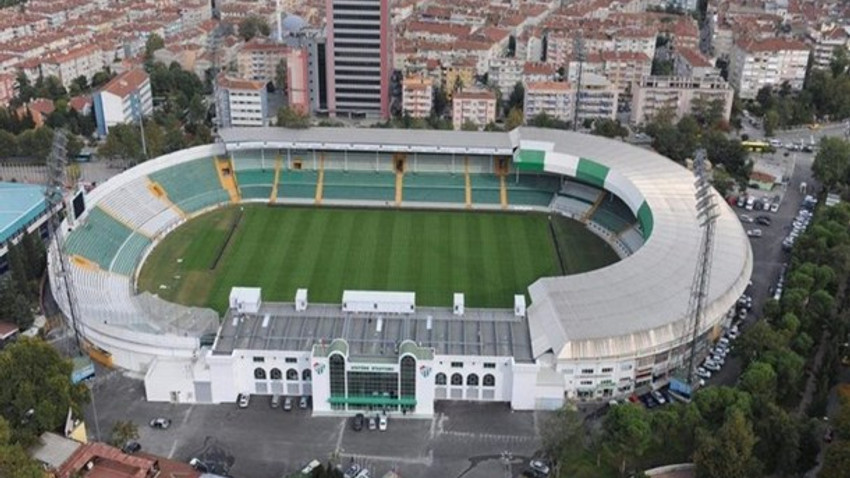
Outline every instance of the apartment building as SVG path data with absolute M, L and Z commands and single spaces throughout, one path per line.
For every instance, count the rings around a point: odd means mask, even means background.
M 263 81 L 267 83 L 276 81 L 276 75 L 278 64 L 285 63 L 289 48 L 285 46 L 264 38 L 255 38 L 250 41 L 243 44 L 236 55 L 237 72 L 239 77 L 256 81 Z
M 674 68 L 675 76 L 684 77 L 701 77 L 718 75 L 719 71 L 706 57 L 696 50 L 688 48 L 680 48 L 675 52 L 674 61 Z
M 566 82 L 543 81 L 545 82 L 534 82 L 526 84 L 524 102 L 524 117 L 526 121 L 542 113 L 563 121 L 572 121 L 574 112 L 574 103 L 575 99 L 574 92 L 570 84 Z
M 268 95 L 265 82 L 261 81 L 231 78 L 222 74 L 217 78 L 216 108 L 219 126 L 224 128 L 246 126 L 260 127 L 269 125 L 269 112 Z
M 392 58 L 392 51 L 389 0 L 327 0 L 326 10 L 328 23 L 327 34 L 327 64 L 328 110 L 332 116 L 347 115 L 385 118 L 389 116 L 389 101 Z
M 39 59 L 41 66 L 41 75 L 46 76 L 56 76 L 67 89 L 76 77 L 84 76 L 89 82 L 94 75 L 106 66 L 103 53 L 100 47 L 93 45 L 84 45 L 62 52 L 53 54 Z
M 457 92 L 453 95 L 452 102 L 452 116 L 453 128 L 459 131 L 466 122 L 470 122 L 481 128 L 493 121 L 495 121 L 497 104 L 495 92 L 486 90 L 466 90 Z
M 522 82 L 525 62 L 517 58 L 501 58 L 494 58 L 489 60 L 488 78 L 488 82 L 499 89 L 503 98 L 508 98 L 518 82 Z
M 600 54 L 603 64 L 603 73 L 605 77 L 619 92 L 622 96 L 630 90 L 631 85 L 642 77 L 651 74 L 652 62 L 652 58 L 641 52 L 605 51 Z
M 793 90 L 801 90 L 805 78 L 808 59 L 811 52 L 809 47 L 803 43 L 798 41 L 776 38 L 765 40 L 746 40 L 737 42 L 733 48 L 729 68 L 729 81 L 741 99 L 754 99 L 758 91 L 765 86 L 779 86 L 787 81 Z
M 433 81 L 429 78 L 418 76 L 409 76 L 403 80 L 402 87 L 402 103 L 404 112 L 415 118 L 424 118 L 429 116 L 432 110 L 433 96 Z
M 119 124 L 139 121 L 144 117 L 150 115 L 153 110 L 153 106 L 149 76 L 143 69 L 137 68 L 125 72 L 115 77 L 94 95 L 93 101 L 98 134 L 102 137 L 107 135 L 110 127 Z
M 523 66 L 522 75 L 522 81 L 524 85 L 530 83 L 555 81 L 557 74 L 557 70 L 554 65 L 538 62 L 525 62 Z
M 704 106 L 713 101 L 718 101 L 722 102 L 723 119 L 729 122 L 734 94 L 734 90 L 720 76 L 696 76 L 692 77 L 672 76 L 646 76 L 634 85 L 632 92 L 631 113 L 630 121 L 634 124 L 640 124 L 651 119 L 661 111 L 665 110 L 673 112 L 678 120 L 685 115 L 694 113 L 695 106 Z
M 816 30 L 809 31 L 809 38 L 813 46 L 812 54 L 813 68 L 825 69 L 829 67 L 835 51 L 839 48 L 850 50 L 850 26 L 846 27 L 840 26 Z
M 310 76 L 309 65 L 309 51 L 305 48 L 291 48 L 287 54 L 286 59 L 286 66 L 287 78 L 286 93 L 288 104 L 291 108 L 303 114 L 310 114 L 311 94 Z
M 604 77 L 599 75 L 591 74 L 583 75 L 580 88 L 577 93 L 576 106 L 576 119 L 579 124 L 583 124 L 586 120 L 603 119 L 615 119 L 617 111 L 617 106 L 619 95 L 618 88 Z
M 15 77 L 13 74 L 5 73 L 0 73 L 0 107 L 8 107 L 11 101 L 15 96 L 16 93 L 15 88 Z

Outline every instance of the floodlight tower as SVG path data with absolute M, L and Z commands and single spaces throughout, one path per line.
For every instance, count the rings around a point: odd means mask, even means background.
M 703 320 L 708 297 L 710 280 L 716 220 L 719 215 L 718 206 L 715 202 L 713 188 L 709 182 L 706 170 L 706 153 L 704 149 L 700 149 L 695 153 L 694 168 L 696 193 L 695 194 L 697 214 L 696 218 L 702 233 L 695 271 L 690 293 L 687 315 L 688 324 L 685 328 L 684 342 L 686 346 L 685 350 L 689 350 L 686 373 L 688 385 L 693 385 L 694 381 L 697 349 L 697 340 Z
M 573 117 L 573 131 L 577 131 L 578 127 L 578 121 L 581 99 L 581 90 L 582 78 L 583 64 L 586 60 L 586 53 L 584 47 L 584 41 L 580 32 L 574 40 L 574 50 L 578 66 L 577 79 Z
M 49 218 L 47 222 L 50 240 L 55 242 L 56 259 L 58 260 L 59 272 L 56 276 L 63 288 L 65 297 L 68 302 L 68 313 L 74 333 L 78 354 L 83 352 L 81 337 L 78 322 L 79 314 L 73 284 L 73 279 L 64 248 L 64 236 L 59 227 L 61 220 L 56 212 L 62 207 L 64 201 L 66 182 L 67 152 L 66 151 L 67 139 L 65 130 L 59 129 L 54 132 L 51 152 L 47 159 L 46 180 L 44 195 Z M 65 215 L 70 217 L 70 213 Z

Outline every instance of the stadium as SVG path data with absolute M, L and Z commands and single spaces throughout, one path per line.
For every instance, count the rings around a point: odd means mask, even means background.
M 216 144 L 190 148 L 142 163 L 98 186 L 85 199 L 85 209 L 65 220 L 49 257 L 52 293 L 97 360 L 144 375 L 148 400 L 197 403 L 234 402 L 238 394 L 312 396 L 314 413 L 343 413 L 375 407 L 422 416 L 432 416 L 435 399 L 501 401 L 518 410 L 555 408 L 568 399 L 600 399 L 665 385 L 688 349 L 688 302 L 701 240 L 692 173 L 664 157 L 617 141 L 563 131 L 521 128 L 505 133 L 332 128 L 238 128 L 221 130 Z M 752 269 L 751 245 L 734 213 L 720 198 L 706 310 L 696 342 L 699 350 L 722 334 L 732 308 L 747 286 Z

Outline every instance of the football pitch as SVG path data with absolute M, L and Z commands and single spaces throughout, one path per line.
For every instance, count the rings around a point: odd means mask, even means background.
M 453 292 L 464 292 L 467 307 L 513 307 L 513 295 L 525 293 L 528 286 L 540 277 L 583 272 L 604 266 L 618 260 L 612 248 L 575 221 L 553 216 L 551 229 L 547 215 L 536 213 L 471 212 L 317 208 L 313 207 L 272 207 L 264 205 L 243 205 L 219 209 L 195 218 L 168 235 L 149 255 L 139 275 L 139 288 L 180 304 L 210 307 L 222 313 L 226 308 L 230 289 L 235 286 L 263 287 L 263 300 L 292 302 L 297 288 L 309 288 L 309 302 L 339 304 L 344 290 L 414 291 L 419 306 L 451 306 Z

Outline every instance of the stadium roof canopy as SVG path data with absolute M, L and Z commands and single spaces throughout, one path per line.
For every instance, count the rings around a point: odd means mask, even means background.
M 275 148 L 363 150 L 512 155 L 515 168 L 531 172 L 545 172 L 574 177 L 605 189 L 620 197 L 637 217 L 645 239 L 644 245 L 628 258 L 601 269 L 569 276 L 541 278 L 528 288 L 531 299 L 528 316 L 534 358 L 552 352 L 557 358 L 577 360 L 644 355 L 653 349 L 662 352 L 674 347 L 690 334 L 687 314 L 701 237 L 696 210 L 694 177 L 690 171 L 659 154 L 614 140 L 566 131 L 521 127 L 510 132 L 479 132 L 338 128 L 314 128 L 299 130 L 276 128 L 234 128 L 219 131 L 227 150 Z M 735 214 L 720 196 L 715 193 L 718 215 L 707 307 L 700 334 L 715 326 L 745 289 L 752 271 L 751 245 Z
M 45 211 L 46 207 L 43 194 L 43 187 L 35 185 L 5 182 L 0 182 L 0 244 L 4 243 L 37 218 Z

